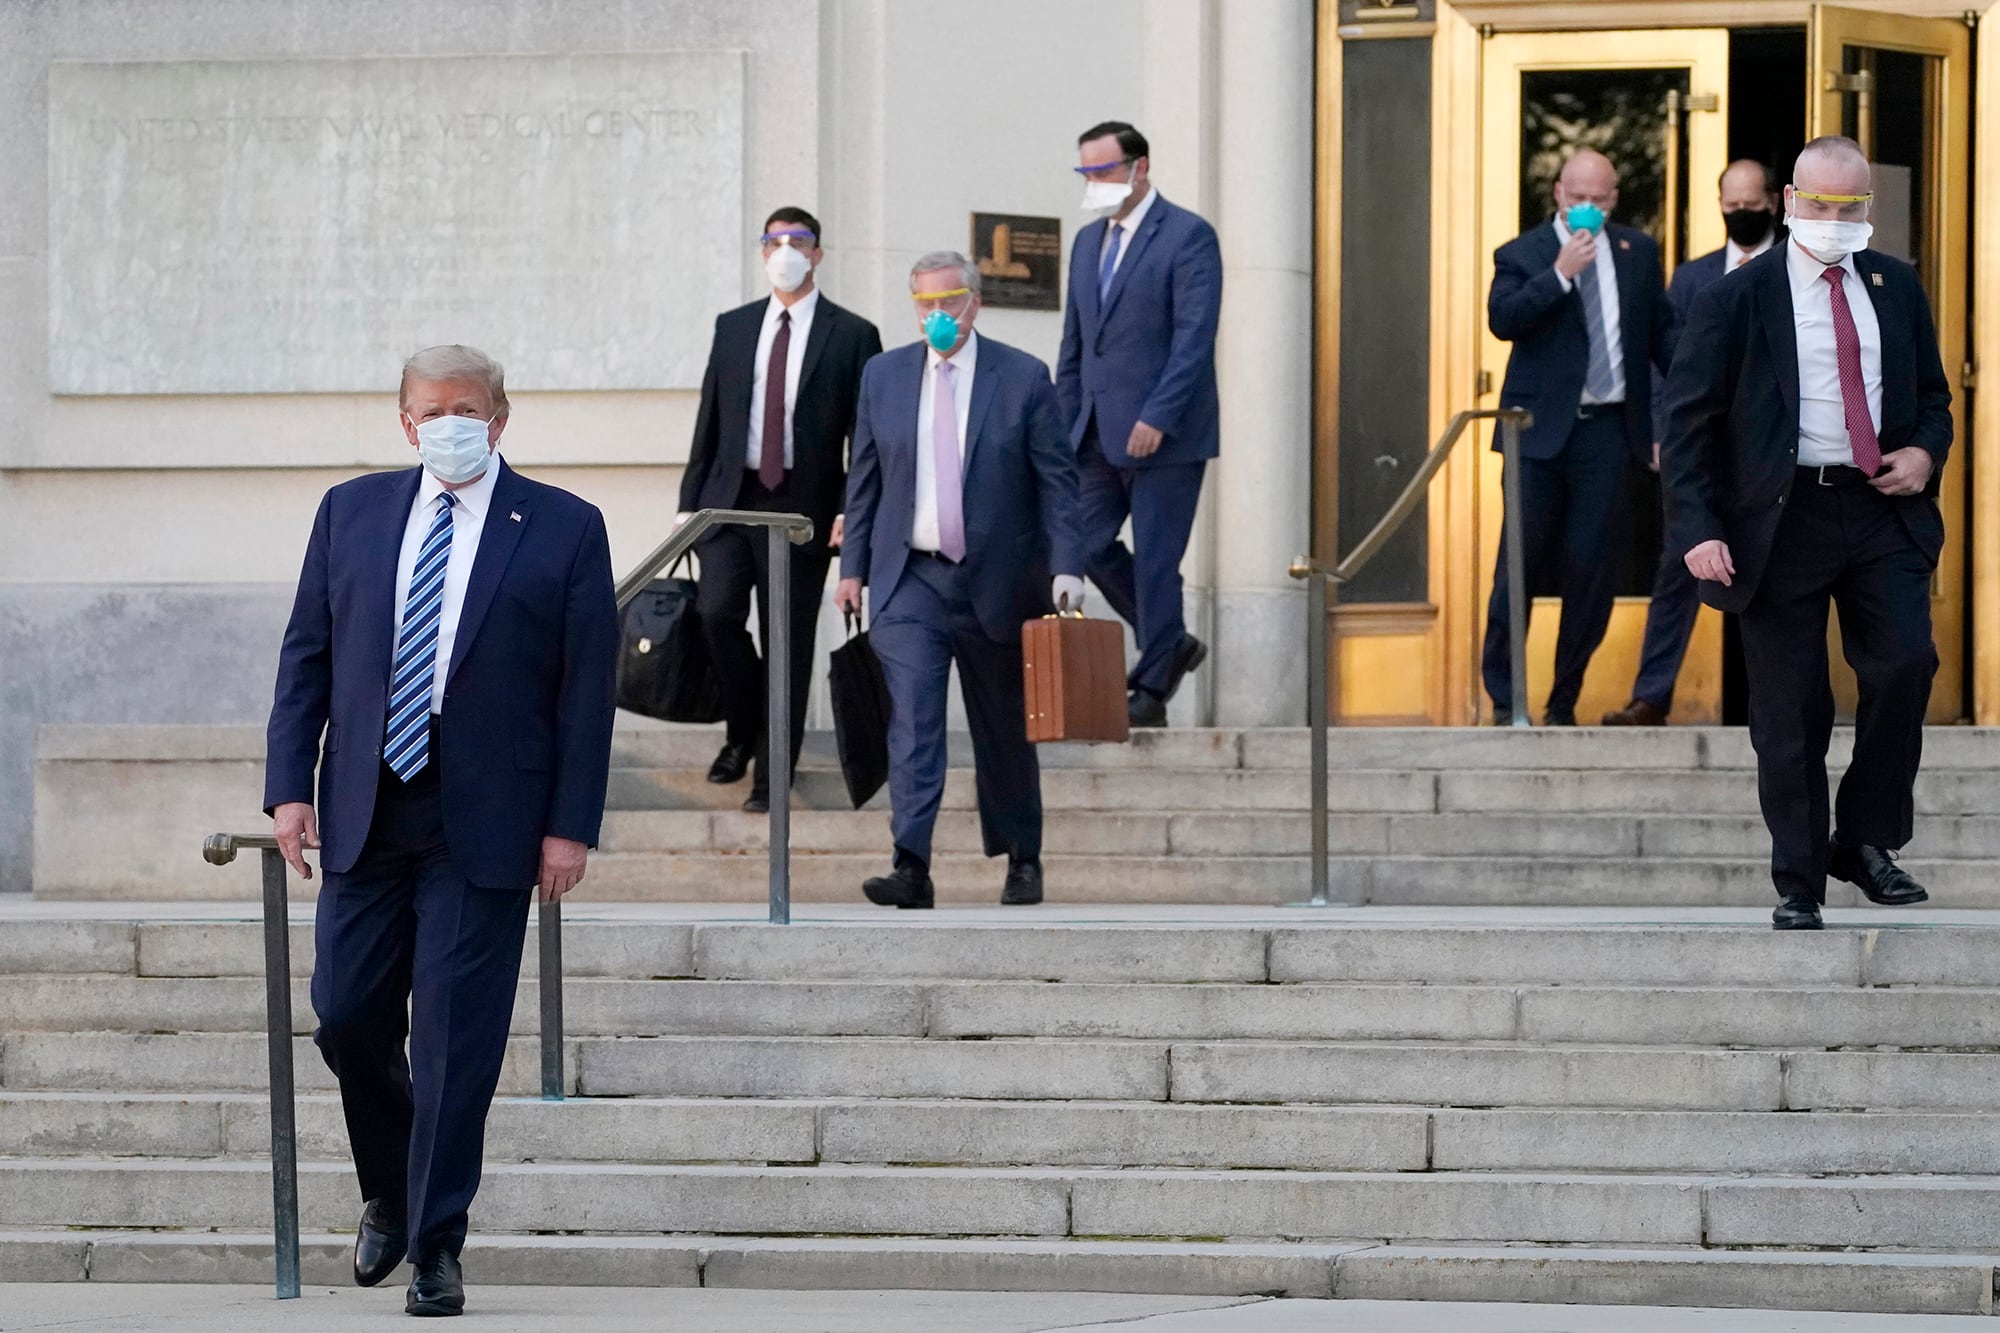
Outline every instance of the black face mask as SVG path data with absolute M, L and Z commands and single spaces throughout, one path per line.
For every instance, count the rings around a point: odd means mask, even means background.
M 1724 213 L 1725 228 L 1730 239 L 1743 249 L 1751 249 L 1765 240 L 1771 233 L 1775 219 L 1770 211 L 1763 209 L 1739 209 Z

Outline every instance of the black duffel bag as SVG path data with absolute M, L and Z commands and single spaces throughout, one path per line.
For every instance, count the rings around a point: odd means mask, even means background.
M 840 768 L 854 807 L 859 810 L 887 781 L 889 770 L 887 731 L 892 706 L 884 672 L 864 630 L 858 633 L 854 615 L 846 615 L 848 640 L 830 653 L 828 682 Z
M 656 719 L 685 723 L 713 723 L 723 718 L 720 690 L 696 607 L 696 580 L 678 576 L 682 565 L 678 561 L 668 576 L 651 582 L 623 611 L 617 685 L 617 706 Z

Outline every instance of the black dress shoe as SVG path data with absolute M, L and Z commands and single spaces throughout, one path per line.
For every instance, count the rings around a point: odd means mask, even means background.
M 407 1292 L 406 1313 L 417 1316 L 456 1316 L 461 1314 L 465 1304 L 462 1268 L 458 1258 L 445 1251 L 438 1252 L 415 1263 L 415 1274 Z
M 1173 700 L 1185 677 L 1204 664 L 1209 651 L 1203 642 L 1191 634 L 1184 633 L 1175 648 L 1163 697 L 1165 701 Z
M 1773 928 L 1777 930 L 1823 930 L 1823 922 L 1819 905 L 1814 899 L 1807 897 L 1785 898 L 1773 913 Z
M 1511 727 L 1515 718 L 1510 707 L 1494 706 L 1492 717 L 1492 725 L 1498 727 Z
M 1867 845 L 1842 843 L 1835 841 L 1828 869 L 1829 876 L 1857 885 L 1872 903 L 1893 906 L 1908 905 L 1929 900 L 1927 891 L 1895 863 L 1893 852 Z
M 1573 707 L 1559 707 L 1551 706 L 1545 710 L 1543 725 L 1553 727 L 1575 727 L 1577 723 Z
M 864 885 L 864 892 L 868 900 L 878 905 L 907 909 L 930 909 L 934 907 L 934 886 L 926 868 L 912 859 L 899 865 L 886 876 L 868 879 Z
M 1010 863 L 1001 898 L 1002 905 L 1037 905 L 1043 902 L 1043 875 L 1039 860 L 1015 860 Z
M 748 771 L 755 752 L 754 745 L 725 743 L 707 773 L 708 782 L 720 785 L 732 784 L 742 779 Z
M 1634 698 L 1623 708 L 1606 713 L 1601 720 L 1601 726 L 1662 727 L 1668 724 L 1668 714 L 1658 706 L 1644 699 Z
M 753 813 L 768 813 L 770 806 L 768 793 L 753 791 L 750 796 L 746 798 L 741 808 L 746 812 Z
M 1161 728 L 1167 726 L 1167 710 L 1165 700 L 1145 689 L 1133 689 L 1128 696 L 1128 714 L 1129 726 L 1133 728 Z
M 383 1199 L 367 1201 L 358 1229 L 353 1258 L 355 1283 L 362 1287 L 374 1287 L 388 1277 L 403 1261 L 407 1247 L 407 1230 L 403 1218 L 391 1213 Z

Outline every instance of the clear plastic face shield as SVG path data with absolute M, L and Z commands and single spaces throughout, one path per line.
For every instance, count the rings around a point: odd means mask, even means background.
M 968 288 L 961 287 L 944 291 L 912 294 L 912 300 L 922 334 L 930 346 L 941 353 L 953 351 L 959 343 L 962 330 L 969 322 L 979 299 Z

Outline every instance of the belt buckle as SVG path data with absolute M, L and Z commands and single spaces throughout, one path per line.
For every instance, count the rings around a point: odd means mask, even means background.
M 1828 468 L 1835 465 L 1820 465 L 1817 469 L 1817 481 L 1819 486 L 1832 488 L 1833 483 L 1827 479 Z
M 1592 405 L 1579 404 L 1576 410 L 1576 418 L 1579 420 L 1589 420 L 1593 411 Z

